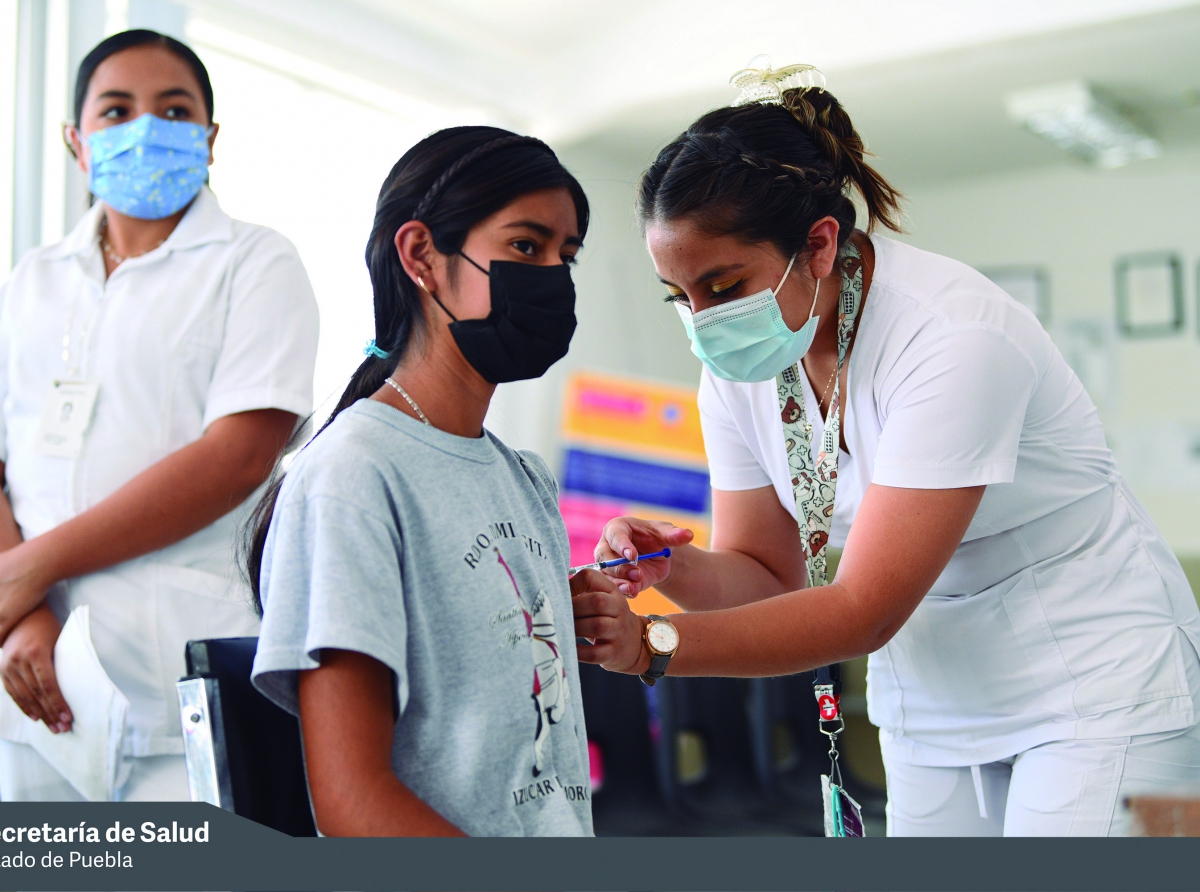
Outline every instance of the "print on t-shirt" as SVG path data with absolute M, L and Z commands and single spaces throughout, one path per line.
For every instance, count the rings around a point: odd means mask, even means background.
M 548 557 L 541 543 L 529 536 L 517 535 L 512 522 L 493 523 L 476 536 L 463 559 L 472 571 L 491 562 L 485 557 L 488 549 L 494 554 L 497 566 L 504 571 L 504 585 L 511 590 L 515 603 L 512 607 L 498 611 L 489 618 L 489 626 L 496 628 L 519 617 L 523 618 L 523 626 L 505 631 L 500 644 L 501 649 L 516 649 L 523 641 L 528 641 L 532 659 L 530 695 L 536 720 L 533 744 L 534 754 L 532 777 L 539 778 L 546 769 L 545 745 L 550 735 L 550 729 L 564 718 L 569 695 L 565 667 L 557 637 L 552 606 L 544 588 L 540 586 L 532 599 L 525 598 L 515 576 L 498 547 L 501 540 L 518 540 L 530 554 L 544 559 Z
M 526 637 L 530 640 L 533 659 L 532 696 L 537 720 L 534 742 L 534 757 L 533 776 L 538 777 L 544 769 L 543 749 L 551 726 L 560 722 L 568 696 L 565 672 L 557 641 L 552 608 L 544 588 L 539 589 L 531 604 L 527 607 L 515 578 L 497 547 L 493 549 L 497 559 L 507 575 L 524 619 Z

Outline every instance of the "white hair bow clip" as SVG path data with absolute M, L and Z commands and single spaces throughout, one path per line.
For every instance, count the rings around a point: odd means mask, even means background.
M 782 104 L 782 93 L 789 89 L 817 88 L 823 91 L 826 84 L 825 76 L 814 66 L 805 64 L 795 64 L 773 70 L 769 56 L 761 55 L 751 60 L 748 67 L 733 73 L 729 83 L 741 91 L 733 105 L 740 106 L 751 104 Z

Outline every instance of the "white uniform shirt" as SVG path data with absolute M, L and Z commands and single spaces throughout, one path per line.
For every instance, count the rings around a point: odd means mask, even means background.
M 868 709 L 889 757 L 924 765 L 974 765 L 998 760 L 1051 740 L 1121 736 L 1182 729 L 1198 721 L 1200 612 L 1176 558 L 1120 476 L 1092 402 L 1034 315 L 969 266 L 875 236 L 876 265 L 849 366 L 844 437 L 851 454 L 841 453 L 830 545 L 841 548 L 869 484 L 918 489 L 988 486 L 978 510 L 951 562 L 901 631 L 868 661 Z M 796 514 L 774 381 L 744 385 L 717 379 L 705 370 L 700 391 L 700 406 L 713 488 L 732 491 L 772 486 L 789 513 Z M 816 398 L 802 375 L 815 445 L 824 429 Z
M 97 204 L 62 242 L 33 250 L 21 260 L 0 295 L 0 443 L 14 515 L 26 539 L 39 535 L 93 506 L 152 465 L 199 438 L 214 420 L 230 414 L 273 407 L 303 416 L 310 412 L 319 316 L 312 288 L 294 246 L 273 230 L 230 219 L 205 186 L 163 246 L 122 263 L 106 281 L 97 232 L 102 208 Z M 126 751 L 137 756 L 183 752 L 174 682 L 183 674 L 186 640 L 256 634 L 257 622 L 234 561 L 234 541 L 254 497 L 240 509 L 171 547 L 55 587 L 48 600 L 61 616 L 77 605 L 90 604 L 92 637 L 102 665 L 130 702 Z M 79 458 L 50 457 L 33 447 L 52 380 L 69 377 L 62 344 L 69 327 L 73 354 L 83 346 L 78 378 L 99 384 L 94 414 Z

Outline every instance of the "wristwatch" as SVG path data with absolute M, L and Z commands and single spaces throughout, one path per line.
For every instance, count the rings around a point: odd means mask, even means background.
M 670 621 L 661 616 L 651 615 L 645 617 L 647 622 L 642 636 L 651 658 L 650 665 L 647 671 L 640 676 L 645 685 L 653 686 L 658 679 L 664 676 L 669 662 L 676 652 L 680 642 L 678 630 Z

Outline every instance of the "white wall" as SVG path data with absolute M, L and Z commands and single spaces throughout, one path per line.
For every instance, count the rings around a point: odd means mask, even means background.
M 1036 265 L 1048 270 L 1050 281 L 1050 332 L 1080 374 L 1098 406 L 1122 470 L 1177 552 L 1200 556 L 1200 364 L 1197 307 L 1197 265 L 1200 260 L 1200 154 L 1180 153 L 1109 172 L 1071 165 L 959 183 L 909 189 L 911 230 L 907 240 L 923 248 L 958 258 L 974 266 Z M 1176 251 L 1184 265 L 1185 323 L 1183 332 L 1163 339 L 1129 340 L 1116 334 L 1114 263 L 1121 255 L 1150 251 Z

